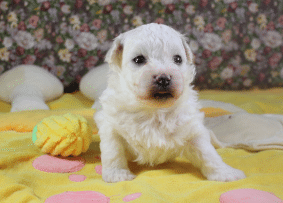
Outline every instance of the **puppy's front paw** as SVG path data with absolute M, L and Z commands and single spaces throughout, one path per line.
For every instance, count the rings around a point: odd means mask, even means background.
M 105 182 L 114 183 L 114 182 L 127 181 L 134 179 L 137 176 L 133 174 L 128 170 L 126 169 L 121 169 L 109 168 L 107 169 L 103 169 L 102 172 L 102 177 Z
M 246 177 L 243 171 L 233 168 L 227 165 L 226 167 L 219 169 L 213 170 L 213 172 L 208 173 L 206 176 L 208 180 L 216 181 L 227 182 L 234 181 L 246 178 Z

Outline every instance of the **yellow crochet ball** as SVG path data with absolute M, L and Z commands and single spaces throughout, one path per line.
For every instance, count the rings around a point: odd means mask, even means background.
M 44 153 L 48 153 L 55 156 L 60 155 L 65 157 L 70 155 L 77 156 L 83 152 L 87 151 L 92 140 L 92 131 L 90 126 L 85 118 L 79 115 L 69 113 L 61 116 L 52 116 L 45 118 L 38 124 L 34 127 L 32 136 L 32 140 L 36 146 L 38 146 Z

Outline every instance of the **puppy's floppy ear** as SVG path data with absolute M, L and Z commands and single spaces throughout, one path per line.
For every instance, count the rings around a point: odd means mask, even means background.
M 194 79 L 196 74 L 195 66 L 194 61 L 194 56 L 188 44 L 187 45 L 187 40 L 184 36 L 180 37 L 182 38 L 183 45 L 185 49 L 186 54 L 190 69 L 189 68 L 189 73 L 190 73 L 188 78 L 188 82 L 190 83 L 193 82 Z
M 113 43 L 110 49 L 107 53 L 105 59 L 105 60 L 110 66 L 114 71 L 120 71 L 122 67 L 122 62 L 123 50 L 122 39 L 121 35 L 115 38 Z
M 181 37 L 182 39 L 183 45 L 185 49 L 188 62 L 191 64 L 195 63 L 194 62 L 194 56 L 188 44 L 187 43 L 187 38 L 183 36 Z

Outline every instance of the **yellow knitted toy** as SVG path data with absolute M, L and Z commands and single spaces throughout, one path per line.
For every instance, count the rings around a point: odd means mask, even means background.
M 38 146 L 44 153 L 48 153 L 52 155 L 60 155 L 65 157 L 70 155 L 77 156 L 83 152 L 87 151 L 92 140 L 92 131 L 90 126 L 85 118 L 79 115 L 69 113 L 61 116 L 52 116 L 45 118 L 38 124 L 34 127 L 32 136 L 32 140 L 36 146 Z

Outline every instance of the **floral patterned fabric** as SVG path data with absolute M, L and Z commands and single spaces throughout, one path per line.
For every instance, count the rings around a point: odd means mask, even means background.
M 166 24 L 176 29 L 188 37 L 188 42 L 195 55 L 195 62 L 197 66 L 196 86 L 201 89 L 205 88 L 210 89 L 216 88 L 223 89 L 246 89 L 256 86 L 263 88 L 275 86 L 282 86 L 283 82 L 283 30 L 283 5 L 282 1 L 260 0 L 202 0 L 198 1 L 186 0 L 67 0 L 54 0 L 50 1 L 40 0 L 2 0 L 0 4 L 0 74 L 19 64 L 35 64 L 43 67 L 58 77 L 66 86 L 74 81 L 79 82 L 82 76 L 89 70 L 102 63 L 106 52 L 111 45 L 113 38 L 119 34 L 144 24 L 153 22 Z

